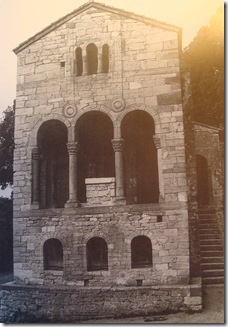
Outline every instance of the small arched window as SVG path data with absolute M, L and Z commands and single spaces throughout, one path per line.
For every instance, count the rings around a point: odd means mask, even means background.
M 102 48 L 102 72 L 104 73 L 108 73 L 109 69 L 109 46 L 106 44 L 104 44 Z
M 152 247 L 151 242 L 149 238 L 145 236 L 138 236 L 134 238 L 133 239 L 131 243 L 131 264 L 132 268 L 138 268 L 151 267 L 152 265 Z
M 57 239 L 53 238 L 46 241 L 45 242 L 43 247 L 44 261 L 44 269 L 47 270 L 62 270 L 63 268 L 63 252 L 62 243 Z
M 83 72 L 83 68 L 82 53 L 82 49 L 79 47 L 78 46 L 75 52 L 76 62 L 76 68 L 75 66 L 76 70 L 76 76 L 81 76 Z
M 90 271 L 104 270 L 108 270 L 108 249 L 106 241 L 103 238 L 99 237 L 93 237 L 88 241 L 86 246 L 87 258 L 87 270 Z
M 98 64 L 98 53 L 97 48 L 95 44 L 91 43 L 86 47 L 87 61 L 87 71 L 89 75 L 98 73 L 97 72 Z

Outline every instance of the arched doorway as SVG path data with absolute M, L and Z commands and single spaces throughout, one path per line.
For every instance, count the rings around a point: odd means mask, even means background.
M 111 177 L 115 177 L 115 168 L 114 153 L 111 141 L 113 137 L 113 125 L 111 119 L 106 114 L 96 111 L 88 112 L 81 116 L 76 125 L 76 137 L 79 143 L 78 162 L 77 166 L 78 186 L 78 198 L 81 203 L 86 202 L 86 194 L 85 179 L 88 178 Z
M 66 145 L 67 141 L 67 128 L 63 123 L 57 120 L 50 120 L 43 123 L 39 129 L 37 137 L 37 141 L 40 153 L 40 166 L 39 179 L 40 201 L 40 208 L 63 208 L 68 199 L 69 189 L 69 167 L 68 154 Z
M 209 170 L 208 167 L 208 163 L 206 159 L 206 158 L 201 155 L 196 155 L 196 166 L 197 186 L 197 200 L 199 205 L 208 205 L 210 202 L 211 187 Z
M 127 203 L 157 203 L 159 199 L 158 168 L 157 159 L 157 151 L 154 144 L 153 137 L 155 130 L 153 118 L 146 112 L 138 110 L 129 113 L 124 117 L 121 126 L 122 136 L 125 141 L 124 156 L 125 191 Z

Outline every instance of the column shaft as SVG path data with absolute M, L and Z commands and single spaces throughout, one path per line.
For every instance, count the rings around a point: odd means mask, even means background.
M 102 55 L 100 54 L 98 54 L 98 66 L 97 73 L 102 73 L 103 69 L 102 68 Z
M 77 159 L 78 143 L 76 142 L 69 142 L 71 143 L 67 143 L 68 152 L 69 156 L 69 199 L 67 202 L 66 206 L 72 206 L 68 204 L 76 204 L 78 203 L 77 194 Z
M 39 204 L 39 149 L 40 148 L 36 147 L 32 149 L 32 204 L 37 205 Z
M 123 163 L 123 148 L 124 140 L 122 139 L 113 139 L 112 142 L 113 148 L 115 152 L 115 171 L 116 191 L 116 198 L 119 199 L 125 199 L 124 194 L 124 182 Z
M 157 150 L 158 169 L 158 173 L 159 187 L 159 202 L 163 202 L 164 200 L 164 183 L 163 179 L 162 164 L 162 156 L 161 141 L 160 137 L 156 135 L 154 135 L 153 138 L 155 146 Z

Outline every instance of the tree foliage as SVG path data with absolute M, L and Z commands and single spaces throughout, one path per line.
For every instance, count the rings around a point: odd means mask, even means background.
M 14 110 L 10 107 L 9 107 L 4 111 L 2 120 L 0 123 L 0 181 L 1 189 L 5 189 L 8 185 L 12 186 L 13 182 L 13 161 L 14 139 Z
M 209 25 L 201 27 L 194 39 L 184 51 L 184 62 L 190 69 L 192 88 L 193 112 L 193 119 L 196 121 L 218 127 L 223 128 L 224 122 L 224 13 L 222 7 L 217 10 L 216 15 L 212 16 Z

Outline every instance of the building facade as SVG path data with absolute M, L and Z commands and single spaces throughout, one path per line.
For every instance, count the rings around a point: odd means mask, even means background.
M 184 112 L 180 57 L 181 51 L 181 30 L 174 26 L 94 2 L 89 2 L 49 26 L 14 49 L 18 57 L 16 110 L 15 115 L 14 193 L 14 282 L 7 286 L 4 304 L 6 312 L 11 304 L 26 313 L 26 307 L 38 317 L 46 317 L 59 321 L 73 321 L 79 319 L 184 310 L 199 311 L 202 307 L 200 278 L 192 280 L 190 272 L 191 255 L 189 225 L 188 187 L 184 127 Z

